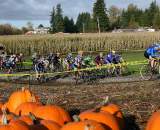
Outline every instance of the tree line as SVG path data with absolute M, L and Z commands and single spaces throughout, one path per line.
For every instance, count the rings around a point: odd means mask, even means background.
M 135 29 L 141 27 L 151 27 L 156 29 L 160 29 L 160 9 L 156 1 L 153 1 L 148 8 L 144 9 L 140 9 L 137 5 L 131 4 L 125 9 L 121 9 L 115 6 L 111 6 L 111 7 L 107 9 L 104 0 L 96 0 L 96 1 L 93 6 L 93 11 L 92 13 L 86 12 L 80 12 L 75 23 L 71 17 L 71 19 L 66 16 L 63 16 L 63 10 L 60 4 L 58 4 L 55 9 L 55 7 L 53 7 L 51 14 L 51 21 L 50 19 L 51 27 L 51 32 L 54 33 L 58 32 L 71 33 L 75 33 L 80 32 L 78 33 L 99 32 L 103 32 L 110 31 L 110 30 L 123 28 L 124 29 Z
M 26 26 L 27 27 L 18 28 L 13 26 L 9 24 L 0 24 L 0 35 L 19 35 L 27 33 L 29 31 L 33 31 L 34 29 L 33 28 L 33 24 L 30 22 L 28 22 Z M 39 26 L 41 26 L 40 24 Z

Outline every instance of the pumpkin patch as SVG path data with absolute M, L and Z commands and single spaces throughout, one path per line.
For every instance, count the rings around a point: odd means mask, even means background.
M 74 116 L 72 120 L 71 116 L 66 110 L 59 106 L 55 105 L 48 105 L 42 104 L 39 100 L 36 95 L 35 95 L 28 89 L 23 88 L 22 90 L 13 92 L 6 103 L 5 104 L 0 106 L 1 108 L 2 114 L 0 114 L 0 130 L 123 130 L 122 125 L 124 129 L 124 124 L 123 119 L 123 115 L 119 107 L 118 106 L 114 104 L 110 104 L 105 106 L 101 106 L 98 110 L 94 108 L 90 110 L 87 110 L 83 112 L 78 116 Z M 72 121 L 76 118 L 78 118 L 74 121 Z M 122 119 L 120 120 L 117 119 Z

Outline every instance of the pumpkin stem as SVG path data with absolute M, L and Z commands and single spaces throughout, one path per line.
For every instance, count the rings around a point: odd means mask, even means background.
M 75 115 L 72 117 L 75 122 L 79 122 L 80 120 L 79 116 L 77 115 Z
M 33 113 L 29 112 L 29 116 L 32 120 L 34 123 L 35 124 L 40 124 L 39 119 L 38 121 L 36 117 Z
M 3 107 L 2 112 L 3 113 L 1 121 L 3 125 L 7 125 L 8 124 L 7 115 L 6 108 L 4 108 Z
M 109 96 L 106 96 L 102 102 L 102 104 L 103 106 L 108 104 L 109 100 Z
M 95 111 L 98 112 L 99 112 L 100 108 L 103 106 L 107 105 L 109 101 L 109 96 L 106 96 L 100 104 L 95 107 Z

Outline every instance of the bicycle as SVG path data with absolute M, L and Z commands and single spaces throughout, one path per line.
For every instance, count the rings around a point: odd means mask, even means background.
M 160 59 L 158 58 L 159 59 L 155 59 L 155 63 L 156 61 L 154 68 L 153 66 L 152 68 L 150 63 L 148 64 L 143 65 L 140 69 L 140 75 L 143 80 L 149 80 L 153 79 L 153 76 L 156 76 L 158 74 L 159 76 L 160 72 Z

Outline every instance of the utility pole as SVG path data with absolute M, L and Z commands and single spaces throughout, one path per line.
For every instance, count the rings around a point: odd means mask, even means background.
M 97 21 L 99 34 L 101 33 L 100 24 L 99 17 L 97 17 Z
M 83 23 L 83 33 L 85 33 L 85 23 Z

